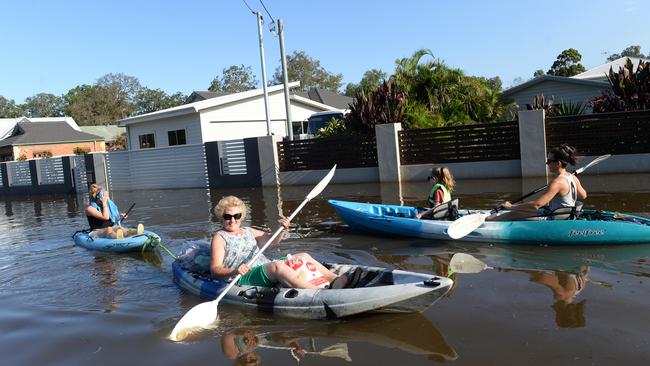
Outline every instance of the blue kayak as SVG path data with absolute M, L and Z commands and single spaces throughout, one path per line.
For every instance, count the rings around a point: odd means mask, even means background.
M 126 237 L 122 239 L 98 238 L 90 236 L 89 231 L 77 231 L 73 236 L 76 245 L 92 250 L 115 252 L 122 252 L 139 251 L 145 248 L 145 250 L 150 249 L 160 242 L 160 237 L 156 234 L 150 231 L 144 231 L 143 234 Z
M 501 222 L 486 222 L 466 236 L 458 240 L 472 242 L 531 244 L 540 245 L 608 245 L 650 243 L 650 219 L 638 216 L 611 212 L 584 209 L 579 212 L 576 219 L 564 220 L 519 221 Z M 328 201 L 351 228 L 365 231 L 373 234 L 402 236 L 438 240 L 452 240 L 447 233 L 451 220 L 436 220 L 416 219 L 414 215 L 421 211 L 415 207 L 364 203 L 334 200 Z M 460 216 L 479 213 L 486 214 L 490 211 L 472 210 L 457 210 Z

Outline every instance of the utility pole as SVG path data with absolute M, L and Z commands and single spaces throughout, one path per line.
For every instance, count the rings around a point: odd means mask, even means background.
M 285 102 L 286 116 L 287 132 L 288 140 L 293 140 L 293 131 L 291 113 L 290 99 L 288 83 L 288 79 L 284 41 L 283 23 L 281 19 L 278 19 L 278 29 L 280 46 L 284 88 L 284 96 Z
M 256 12 L 257 19 L 258 23 L 258 28 L 259 42 L 260 54 L 262 73 L 262 78 L 264 98 L 265 110 L 267 130 L 267 135 L 270 136 L 271 134 L 271 126 L 269 113 L 268 96 L 266 74 L 266 68 L 265 63 L 263 42 L 262 23 L 262 15 L 258 12 Z

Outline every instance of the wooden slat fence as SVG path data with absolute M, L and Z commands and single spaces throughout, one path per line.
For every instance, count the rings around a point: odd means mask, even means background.
M 650 153 L 650 111 L 622 112 L 546 118 L 546 138 L 547 150 L 564 143 L 576 147 L 581 155 L 624 154 Z
M 338 164 L 338 168 L 378 167 L 377 152 L 375 136 L 358 135 L 360 136 L 320 138 L 306 140 L 286 141 L 278 141 L 278 150 L 280 171 L 314 170 L 331 168 L 333 164 Z
M 401 164 L 405 165 L 478 161 L 513 160 L 520 159 L 518 121 L 513 121 L 505 122 L 458 126 L 428 129 L 404 130 L 399 132 L 399 137 Z

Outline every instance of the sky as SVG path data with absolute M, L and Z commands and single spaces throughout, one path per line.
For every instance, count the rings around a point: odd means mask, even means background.
M 214 77 L 222 75 L 223 69 L 233 65 L 251 66 L 258 80 L 262 81 L 256 16 L 249 9 L 263 13 L 265 20 L 263 31 L 267 79 L 271 79 L 280 62 L 279 39 L 268 31 L 272 19 L 283 19 L 286 52 L 303 51 L 316 60 L 329 72 L 343 74 L 343 83 L 358 83 L 366 71 L 377 68 L 391 75 L 397 59 L 411 56 L 417 49 L 426 48 L 450 67 L 462 69 L 467 75 L 490 77 L 499 76 L 507 88 L 517 77 L 527 81 L 537 69 L 547 70 L 564 49 L 575 48 L 582 54 L 582 64 L 588 69 L 604 63 L 610 53 L 619 53 L 629 45 L 640 45 L 643 53 L 650 54 L 650 32 L 646 29 L 650 0 L 605 1 L 601 0 L 530 1 L 406 0 L 263 0 L 270 17 L 259 0 L 156 0 L 83 0 L 0 0 L 0 95 L 22 104 L 26 98 L 43 92 L 61 95 L 78 85 L 95 83 L 98 78 L 109 73 L 121 73 L 138 78 L 142 86 L 170 93 L 206 90 Z

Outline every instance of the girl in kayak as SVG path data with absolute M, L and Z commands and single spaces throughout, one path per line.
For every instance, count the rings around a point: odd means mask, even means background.
M 241 285 L 272 287 L 275 283 L 279 283 L 286 287 L 310 289 L 315 289 L 319 287 L 300 277 L 298 272 L 284 263 L 287 258 L 276 260 L 270 260 L 262 254 L 250 266 L 247 264 L 272 236 L 272 234 L 248 227 L 242 227 L 241 223 L 245 219 L 247 211 L 246 205 L 238 198 L 234 196 L 228 196 L 221 199 L 215 208 L 215 213 L 222 221 L 223 229 L 213 235 L 211 243 L 211 257 L 210 270 L 213 277 L 218 278 L 229 278 L 234 277 L 238 274 L 242 275 L 239 281 Z M 322 276 L 330 283 L 338 277 L 306 253 L 299 253 L 292 256 L 314 264 Z M 286 231 L 289 226 L 289 219 L 284 218 L 279 221 Z M 342 288 L 348 280 L 342 276 L 336 281 Z M 279 243 L 284 235 L 279 235 L 273 244 Z
M 566 171 L 567 165 L 576 165 L 576 149 L 566 144 L 563 144 L 558 147 L 551 149 L 547 155 L 546 164 L 550 172 L 556 175 L 546 190 L 538 199 L 517 204 L 513 204 L 507 201 L 503 204 L 503 208 L 511 211 L 500 214 L 496 214 L 491 216 L 486 219 L 488 221 L 502 221 L 535 220 L 553 219 L 553 213 L 556 209 L 564 207 L 575 207 L 578 200 L 583 200 L 587 198 L 587 193 L 581 184 L 577 176 Z
M 428 198 L 428 202 L 430 209 L 421 213 L 416 214 L 415 218 L 428 218 L 440 204 L 451 201 L 451 192 L 453 192 L 455 185 L 455 181 L 453 176 L 448 167 L 444 166 L 442 167 L 436 167 L 432 168 L 429 180 L 433 180 L 433 186 Z
M 85 212 L 90 228 L 92 231 L 91 235 L 95 237 L 100 237 L 118 239 L 137 234 L 142 234 L 144 230 L 143 224 L 139 224 L 136 230 L 129 230 L 119 225 L 120 221 L 127 217 L 119 213 L 117 207 L 110 199 L 108 193 L 98 184 L 92 184 L 89 188 L 89 197 L 90 201 L 88 206 L 86 207 Z

